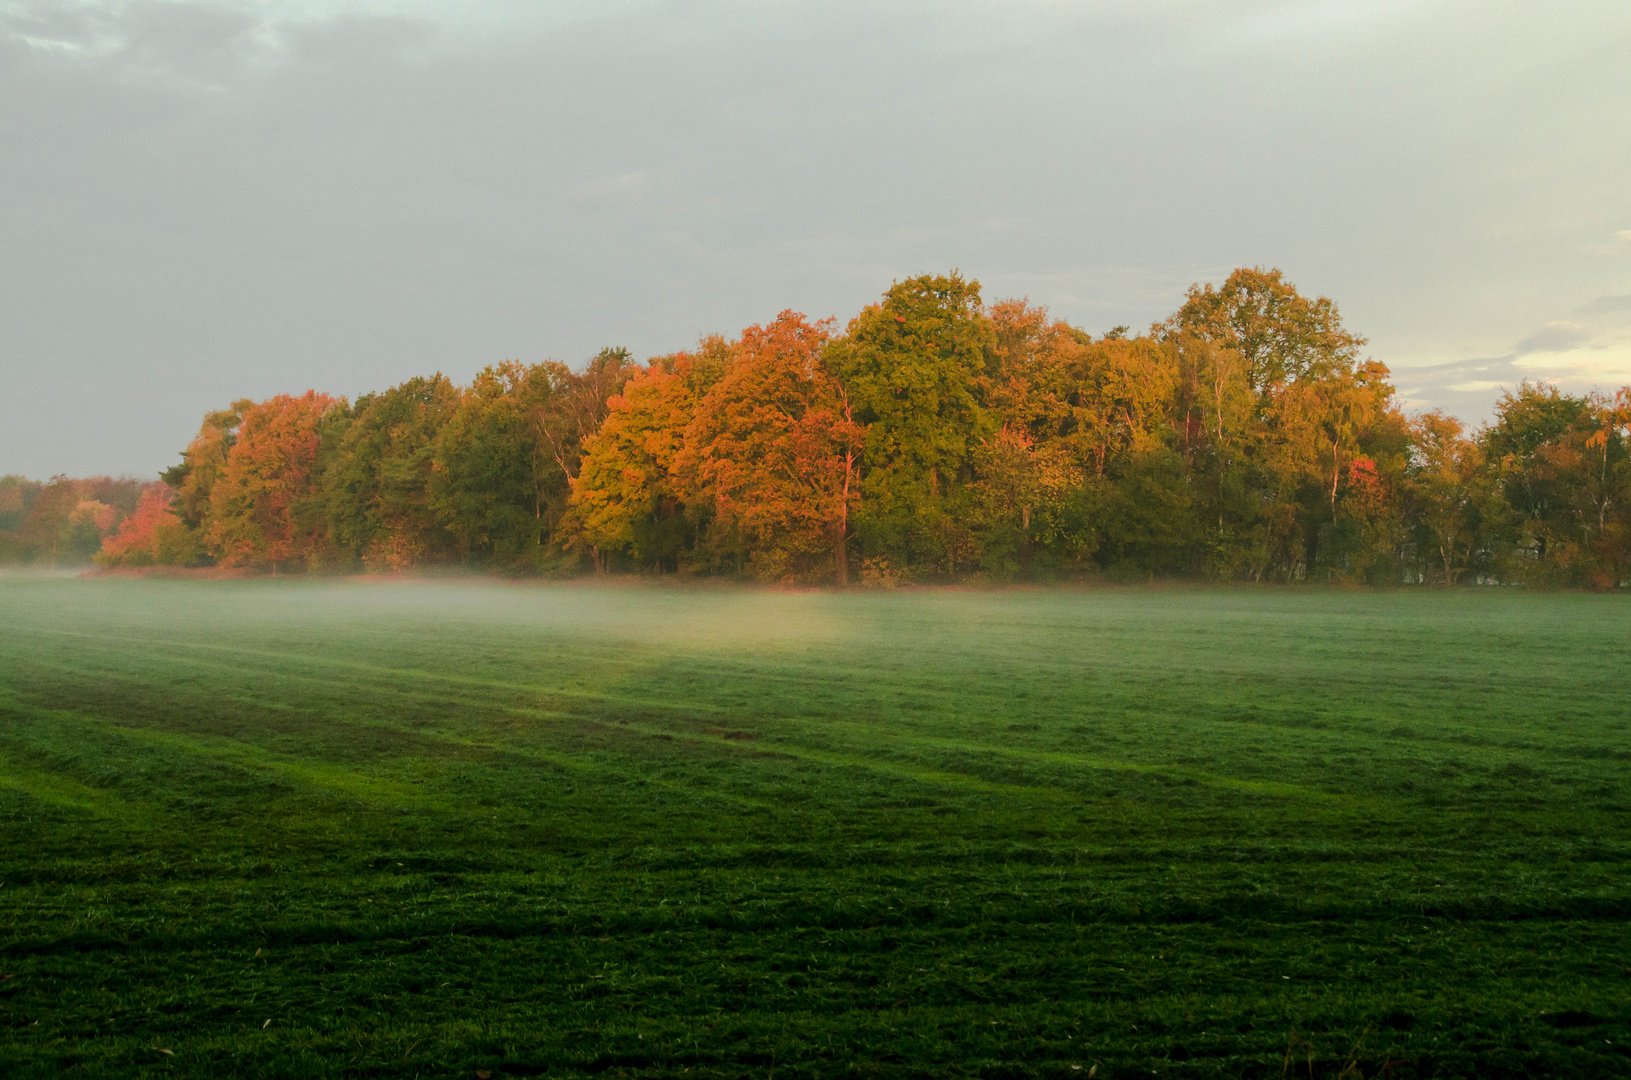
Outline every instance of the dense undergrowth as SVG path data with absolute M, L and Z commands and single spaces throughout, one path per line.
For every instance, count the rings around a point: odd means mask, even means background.
M 480 586 L 15 579 L 0 587 L 0 1075 L 27 1076 L 1088 1076 L 1335 1076 L 1349 1062 L 1366 1076 L 1617 1076 L 1631 1071 L 1630 701 L 1626 681 L 1631 610 L 1621 596 L 1230 591 L 793 594 Z

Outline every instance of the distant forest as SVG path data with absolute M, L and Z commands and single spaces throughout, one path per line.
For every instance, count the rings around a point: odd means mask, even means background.
M 1520 583 L 1541 586 L 1622 588 L 1631 576 L 1631 391 L 1573 396 L 1533 383 L 1502 396 L 1494 423 L 1472 431 L 1439 411 L 1409 416 L 1398 406 L 1386 366 L 1367 358 L 1330 299 L 1304 297 L 1275 270 L 1237 269 L 1222 286 L 1192 287 L 1178 312 L 1137 337 L 1121 327 L 1096 337 L 1018 299 L 984 305 L 978 283 L 955 274 L 902 280 L 842 328 L 795 313 L 640 364 L 625 349 L 605 349 L 577 372 L 558 362 L 494 364 L 462 387 L 437 373 L 349 401 L 313 391 L 213 411 L 162 481 L 0 478 L 0 561 L 55 565 L 220 567 L 273 572 L 396 572 L 454 565 L 509 575 L 681 574 L 820 584 L 1172 578 L 1367 584 Z

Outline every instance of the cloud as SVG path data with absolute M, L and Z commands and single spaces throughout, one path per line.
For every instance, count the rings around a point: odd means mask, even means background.
M 1551 323 L 1520 341 L 1515 348 L 1515 355 L 1522 356 L 1539 352 L 1555 353 L 1567 351 L 1589 340 L 1591 336 L 1582 324 L 1560 321 Z
M 1519 339 L 1509 353 L 1402 370 L 1395 374 L 1401 397 L 1408 408 L 1442 407 L 1465 417 L 1489 416 L 1494 392 L 1514 389 L 1524 381 L 1553 383 L 1566 392 L 1583 393 L 1631 385 L 1631 294 L 1602 295 L 1577 309 L 1570 319 L 1553 321 Z
M 1631 293 L 1599 297 L 1586 306 L 1585 310 L 1589 312 L 1631 312 Z
M 268 5 L 191 2 L 187 0 L 136 0 L 128 3 L 26 4 L 0 8 L 0 55 L 7 53 L 56 79 L 101 80 L 127 89 L 189 94 L 240 95 L 295 66 L 325 61 L 351 65 L 377 55 L 398 56 L 439 40 L 438 27 L 426 20 L 339 6 L 318 18 L 298 12 L 281 12 Z
M 1617 231 L 1607 242 L 1586 245 L 1583 249 L 1586 253 L 1607 256 L 1622 256 L 1631 255 L 1631 229 Z
M 1235 265 L 1277 265 L 1306 292 L 1332 296 L 1382 360 L 1454 361 L 1399 376 L 1422 401 L 1477 417 L 1499 387 L 1557 372 L 1583 386 L 1615 376 L 1630 311 L 1623 191 L 1631 142 L 1605 138 L 1631 109 L 1631 77 L 1613 45 L 1631 29 L 1625 0 L 1587 0 L 1571 20 L 1531 6 L 1452 0 L 910 0 L 888 5 L 740 0 L 0 0 L 0 458 L 0 472 L 153 471 L 172 462 L 204 411 L 236 398 L 316 386 L 352 396 L 433 369 L 463 379 L 493 359 L 582 359 L 613 343 L 652 356 L 771 317 L 784 306 L 845 319 L 899 277 L 958 266 L 994 298 L 1023 295 L 1089 330 L 1164 319 L 1193 281 L 1220 281 Z

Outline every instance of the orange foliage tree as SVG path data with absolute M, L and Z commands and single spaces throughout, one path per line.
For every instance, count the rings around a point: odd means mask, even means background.
M 578 475 L 572 478 L 568 524 L 591 555 L 597 570 L 605 571 L 609 555 L 622 552 L 656 567 L 673 566 L 692 528 L 685 518 L 682 488 L 673 474 L 697 400 L 694 375 L 697 364 L 694 355 L 682 353 L 634 372 L 618 394 L 607 400 L 607 414 L 599 430 L 583 442 L 583 454 Z
M 314 465 L 320 445 L 320 426 L 324 416 L 342 400 L 310 390 L 300 396 L 280 395 L 256 404 L 244 412 L 237 436 L 227 455 L 225 467 L 212 489 L 205 537 L 209 551 L 223 566 L 277 568 L 285 564 L 302 564 L 316 553 L 323 531 L 323 518 L 312 502 Z
M 102 565 L 140 567 L 158 565 L 179 565 L 192 561 L 197 553 L 195 540 L 174 510 L 175 491 L 161 481 L 145 485 L 135 510 L 125 519 L 117 531 L 105 538 L 95 560 Z
M 744 330 L 731 368 L 698 404 L 674 466 L 689 497 L 710 513 L 715 542 L 731 543 L 746 555 L 754 575 L 763 579 L 811 576 L 815 563 L 830 552 L 833 578 L 840 584 L 848 582 L 851 521 L 860 496 L 858 470 L 864 432 L 853 418 L 845 389 L 824 364 L 823 351 L 830 337 L 830 323 L 813 323 L 790 309 L 769 324 Z
M 247 399 L 240 399 L 227 408 L 206 413 L 198 433 L 182 453 L 181 463 L 164 471 L 159 478 L 176 491 L 173 509 L 186 526 L 195 531 L 203 531 L 214 485 L 224 472 L 243 417 L 255 404 Z

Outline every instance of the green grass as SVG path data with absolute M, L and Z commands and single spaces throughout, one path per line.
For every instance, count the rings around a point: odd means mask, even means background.
M 1355 1043 L 1363 1075 L 1424 1076 L 1628 1076 L 1631 1065 L 1631 603 L 1626 597 L 1482 592 L 1110 591 L 839 595 L 482 585 L 0 579 L 0 1075 L 7 1076 L 1036 1076 L 1280 1076 L 1295 1031 L 1297 1076 L 1335 1076 Z

